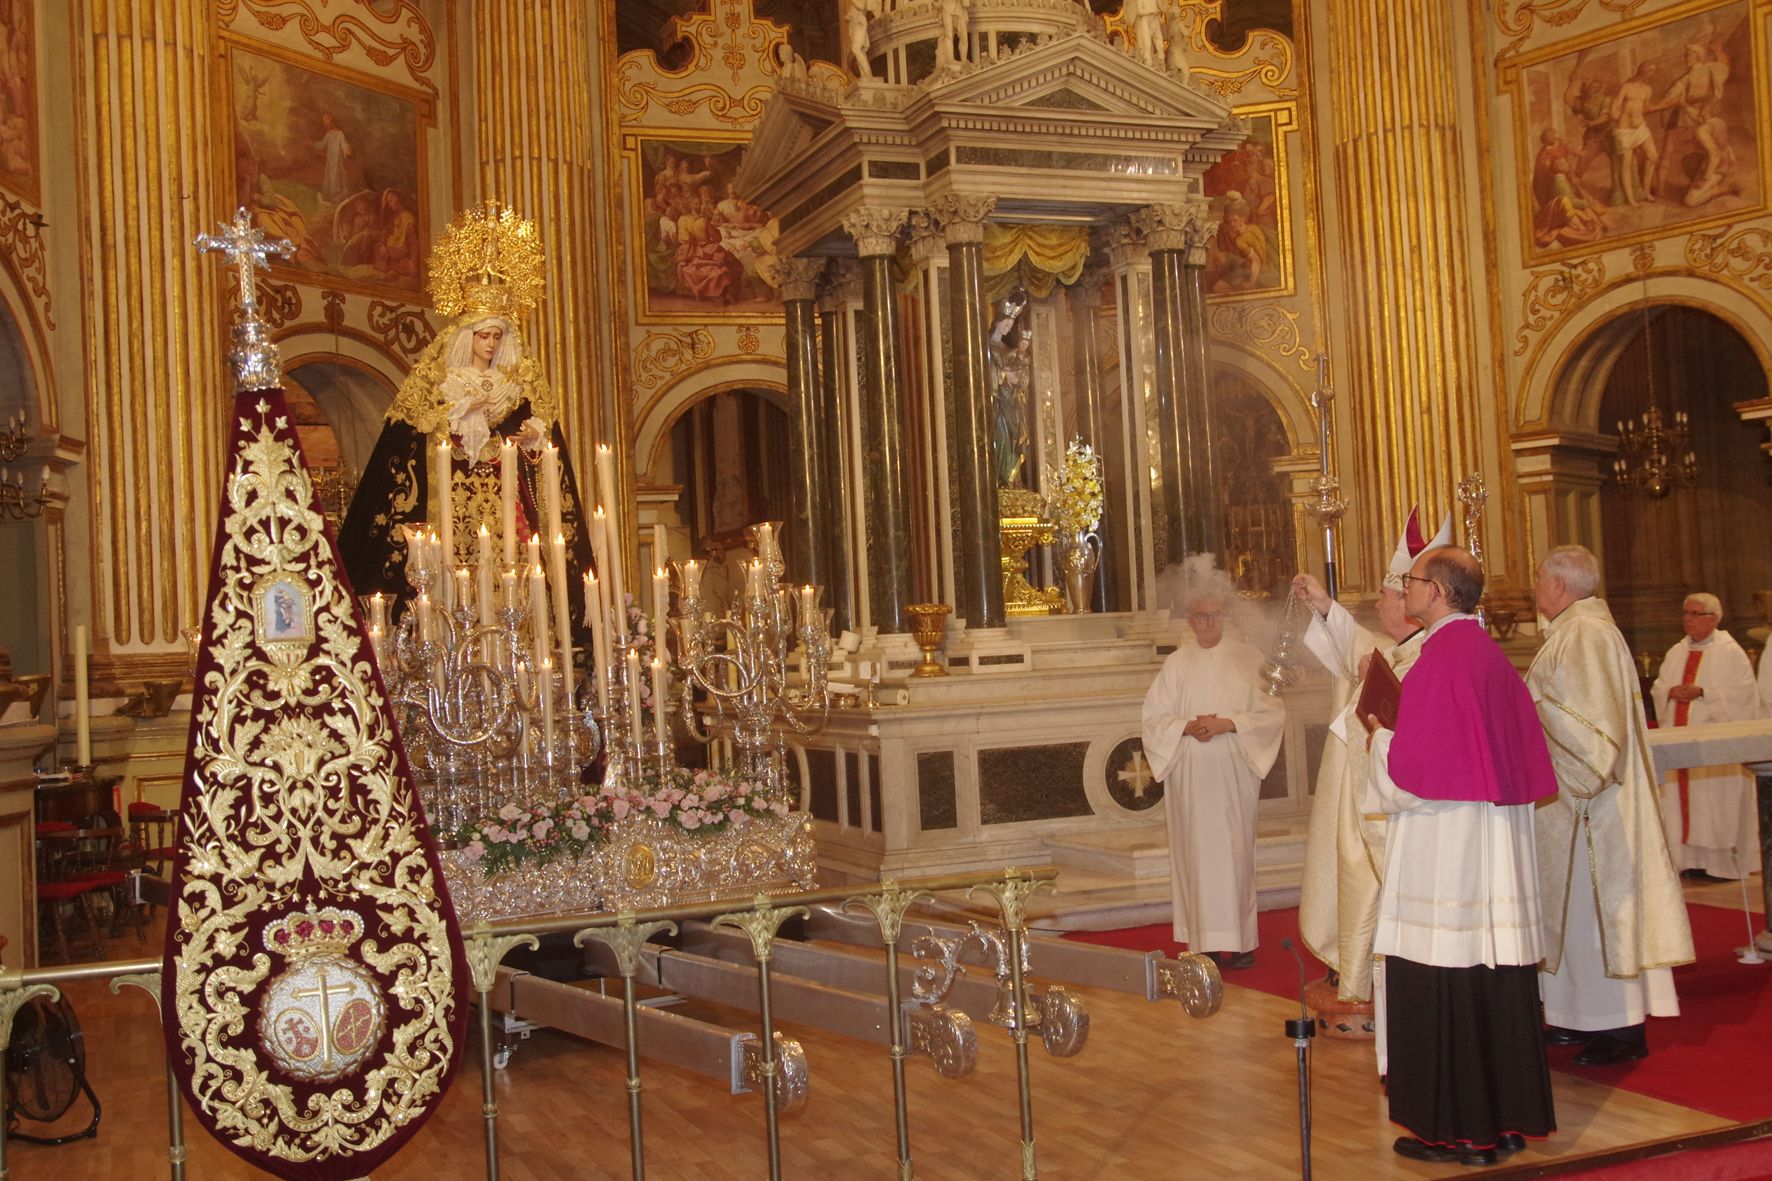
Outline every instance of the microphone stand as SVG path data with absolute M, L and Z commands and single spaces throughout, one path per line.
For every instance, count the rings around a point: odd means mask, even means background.
M 1299 1124 L 1301 1155 L 1301 1176 L 1304 1181 L 1310 1181 L 1312 1175 L 1311 1152 L 1311 1112 L 1309 1083 L 1310 1069 L 1310 1047 L 1316 1025 L 1305 1000 L 1305 967 L 1290 938 L 1281 940 L 1281 948 L 1290 952 L 1298 965 L 1299 981 L 1300 1016 L 1284 1023 L 1285 1035 L 1292 1039 L 1296 1054 L 1299 1101 Z

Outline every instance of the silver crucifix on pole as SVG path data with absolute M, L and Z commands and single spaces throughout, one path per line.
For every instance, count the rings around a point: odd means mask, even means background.
M 256 270 L 268 268 L 268 257 L 290 257 L 294 246 L 286 239 L 268 240 L 244 207 L 240 207 L 231 223 L 224 224 L 218 234 L 200 234 L 193 241 L 200 253 L 220 252 L 238 267 L 240 311 L 232 330 L 234 344 L 229 352 L 238 391 L 273 388 L 281 385 L 280 359 L 276 346 L 270 341 L 267 328 L 259 318 L 256 291 Z
M 1317 416 L 1319 440 L 1319 473 L 1312 485 L 1316 499 L 1305 502 L 1304 509 L 1322 529 L 1325 560 L 1324 586 L 1331 598 L 1337 596 L 1338 590 L 1335 556 L 1335 529 L 1349 504 L 1340 495 L 1339 479 L 1332 474 L 1330 440 L 1331 421 L 1334 396 L 1329 377 L 1329 359 L 1326 353 L 1318 353 L 1315 359 L 1318 372 L 1317 385 L 1310 397 L 1310 403 Z

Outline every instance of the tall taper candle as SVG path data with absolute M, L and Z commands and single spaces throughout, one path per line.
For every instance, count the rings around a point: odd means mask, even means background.
M 543 749 L 544 761 L 551 765 L 554 740 L 554 698 L 552 670 L 551 662 L 545 658 L 540 662 L 539 685 L 542 707 L 544 744 Z M 563 688 L 569 691 L 570 683 L 563 683 Z
M 490 624 L 496 617 L 496 606 L 493 596 L 493 567 L 490 531 L 483 521 L 479 528 L 477 540 L 478 551 L 477 588 L 477 621 L 482 627 Z
M 541 469 L 545 514 L 545 527 L 547 536 L 563 533 L 561 514 L 561 473 L 559 449 L 550 442 L 541 453 Z
M 667 656 L 666 630 L 669 599 L 669 578 L 661 565 L 655 569 L 652 582 L 652 601 L 653 614 L 652 627 L 655 645 L 655 654 L 662 659 Z
M 441 546 L 441 569 L 446 571 L 456 565 L 457 559 L 454 548 L 454 514 L 452 500 L 452 464 L 451 445 L 446 434 L 438 443 L 435 469 L 440 485 L 439 495 L 435 501 L 437 508 L 436 526 Z
M 74 706 L 74 717 L 76 736 L 76 761 L 79 766 L 87 767 L 92 765 L 90 718 L 90 702 L 88 674 L 88 635 L 85 625 L 75 625 L 73 661 L 75 699 Z
M 516 565 L 518 541 L 516 526 L 516 509 L 518 494 L 519 480 L 517 444 L 507 438 L 501 446 L 501 521 L 504 565 L 508 567 Z
M 608 707 L 608 690 L 609 660 L 607 626 L 602 590 L 594 573 L 587 570 L 585 578 L 586 611 L 593 637 L 592 662 L 592 676 L 596 687 L 599 711 L 606 715 Z
M 550 647 L 548 617 L 550 609 L 547 601 L 546 576 L 543 567 L 539 564 L 529 567 L 530 613 L 530 623 L 534 661 L 538 666 L 549 657 Z
M 571 709 L 570 695 L 575 683 L 573 660 L 572 635 L 565 555 L 565 540 L 562 534 L 555 533 L 550 548 L 550 586 L 553 601 L 555 638 L 559 654 L 557 665 L 561 673 L 565 708 Z
M 651 670 L 656 742 L 661 751 L 666 748 L 668 730 L 667 721 L 667 710 L 665 706 L 668 675 L 664 662 L 656 657 L 651 661 Z
M 637 756 L 643 746 L 643 730 L 640 691 L 642 687 L 637 649 L 630 647 L 626 655 L 626 675 L 632 747 Z

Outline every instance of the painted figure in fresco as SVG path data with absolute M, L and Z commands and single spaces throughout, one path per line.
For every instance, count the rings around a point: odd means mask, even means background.
M 324 170 L 319 192 L 322 199 L 335 205 L 351 192 L 347 175 L 347 164 L 353 153 L 349 140 L 330 112 L 321 112 L 323 135 L 313 146 L 324 156 Z
M 1735 189 L 1724 182 L 1735 167 L 1735 157 L 1728 141 L 1728 128 L 1722 112 L 1723 91 L 1730 74 L 1730 62 L 1719 37 L 1710 44 L 1695 41 L 1685 46 L 1685 72 L 1670 86 L 1663 98 L 1649 107 L 1649 111 L 1671 110 L 1668 133 L 1669 141 L 1681 130 L 1689 134 L 1703 152 L 1703 163 L 1682 201 L 1691 208 Z M 1673 153 L 1664 149 L 1662 169 L 1668 168 Z
M 1605 206 L 1582 185 L 1579 172 L 1580 158 L 1554 130 L 1547 128 L 1540 135 L 1541 148 L 1535 159 L 1532 177 L 1532 188 L 1537 210 L 1534 221 L 1534 240 L 1538 246 L 1546 248 L 1592 241 L 1605 231 Z
M 1615 179 L 1624 204 L 1633 205 L 1655 197 L 1660 151 L 1647 121 L 1656 71 L 1653 63 L 1645 61 L 1639 65 L 1631 78 L 1621 85 L 1612 102 L 1610 113 L 1614 123 L 1612 134 Z

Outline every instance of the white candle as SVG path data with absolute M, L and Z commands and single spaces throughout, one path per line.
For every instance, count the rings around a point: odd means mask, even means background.
M 773 542 L 772 535 L 773 530 L 771 525 L 766 522 L 757 525 L 755 530 L 757 559 L 764 563 L 770 562 Z
M 477 577 L 477 618 L 481 625 L 490 624 L 495 616 L 496 606 L 493 597 L 493 569 L 490 531 L 483 521 L 479 528 L 477 540 L 477 556 L 478 560 Z
M 454 548 L 454 516 L 452 496 L 452 467 L 451 446 L 446 435 L 438 443 L 435 469 L 438 475 L 440 494 L 437 499 L 437 522 L 444 568 L 455 565 L 456 559 Z
M 540 665 L 539 686 L 542 708 L 544 741 L 543 752 L 545 761 L 551 764 L 554 733 L 554 700 L 552 670 L 551 662 L 544 658 Z
M 458 610 L 471 608 L 473 603 L 471 584 L 471 575 L 469 569 L 465 566 L 456 568 L 454 574 L 454 598 L 453 607 Z
M 608 706 L 607 672 L 608 668 L 608 649 L 607 624 L 604 614 L 601 588 L 594 573 L 587 570 L 585 577 L 587 613 L 593 637 L 592 662 L 592 674 L 596 687 L 599 710 L 606 715 Z
M 85 767 L 92 765 L 90 722 L 90 703 L 88 673 L 88 635 L 85 625 L 76 625 L 74 632 L 74 648 L 73 655 L 75 702 L 74 717 L 76 733 L 76 760 L 78 765 Z
M 626 609 L 621 576 L 620 540 L 612 521 L 600 504 L 593 516 L 594 536 L 602 536 L 604 546 L 598 555 L 610 607 L 610 621 L 613 635 L 617 638 L 625 637 L 627 629 Z
M 568 698 L 566 705 L 570 708 L 570 693 L 575 681 L 572 652 L 572 638 L 565 554 L 565 538 L 557 532 L 553 537 L 550 553 L 550 573 L 549 580 L 553 603 L 555 636 L 559 654 L 558 666 L 561 672 L 563 691 Z
M 751 598 L 762 598 L 764 594 L 763 564 L 760 558 L 746 564 L 747 576 L 747 596 Z
M 702 564 L 699 560 L 690 559 L 682 564 L 681 568 L 683 587 L 683 596 L 687 599 L 699 599 Z
M 666 531 L 663 524 L 655 523 L 652 527 L 653 559 L 655 567 L 663 567 L 667 564 L 668 556 Z
M 816 588 L 809 584 L 804 584 L 800 589 L 800 608 L 801 624 L 804 628 L 813 626 L 816 609 Z
M 387 625 L 387 596 L 381 592 L 377 592 L 371 596 L 371 618 L 372 626 L 385 632 Z
M 559 449 L 550 442 L 541 453 L 541 466 L 546 532 L 548 536 L 563 532 L 561 517 L 561 474 Z
M 527 540 L 525 545 L 526 557 L 525 565 L 532 567 L 539 567 L 542 562 L 542 541 L 539 533 L 532 533 Z
M 665 707 L 668 673 L 663 661 L 655 657 L 651 663 L 652 684 L 656 740 L 658 747 L 662 750 L 667 746 L 667 711 Z
M 669 584 L 667 575 L 662 566 L 655 568 L 652 582 L 653 620 L 652 624 L 656 657 L 663 658 L 667 655 L 666 628 L 669 597 Z
M 598 444 L 595 455 L 598 484 L 598 498 L 601 504 L 608 506 L 612 513 L 619 515 L 618 507 L 621 503 L 615 481 L 612 449 L 606 444 Z
M 626 657 L 626 675 L 632 747 L 637 752 L 643 747 L 643 735 L 641 701 L 639 695 L 642 685 L 637 651 L 629 647 Z
M 372 622 L 368 630 L 368 635 L 370 640 L 375 661 L 378 667 L 385 662 L 384 644 L 385 634 L 381 626 Z
M 506 566 L 516 565 L 517 557 L 516 505 L 519 478 L 517 446 L 516 442 L 506 439 L 501 446 L 501 526 L 503 534 L 503 561 Z
M 516 580 L 517 576 L 514 569 L 508 569 L 502 573 L 503 588 L 503 598 L 502 603 L 505 608 L 514 610 L 521 607 L 517 597 Z
M 547 593 L 545 572 L 538 563 L 530 568 L 529 583 L 530 601 L 529 606 L 531 635 L 534 650 L 533 657 L 537 665 L 548 659 L 551 642 L 549 638 Z
M 414 608 L 417 612 L 417 625 L 420 643 L 430 643 L 432 636 L 431 603 L 428 591 L 421 591 Z

